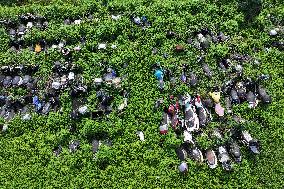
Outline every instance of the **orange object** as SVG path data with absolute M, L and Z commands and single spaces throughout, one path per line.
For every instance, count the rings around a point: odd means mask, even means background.
M 38 44 L 36 44 L 35 48 L 35 52 L 39 53 L 39 51 L 40 53 L 42 49 L 40 45 Z
M 184 47 L 180 45 L 176 45 L 175 49 L 177 53 L 178 52 L 183 52 L 184 51 Z

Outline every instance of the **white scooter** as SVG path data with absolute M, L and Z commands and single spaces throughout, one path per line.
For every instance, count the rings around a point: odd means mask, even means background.
M 215 152 L 212 150 L 207 150 L 206 155 L 207 162 L 208 166 L 212 169 L 216 168 L 218 164 L 218 162 Z
M 231 163 L 231 160 L 227 151 L 225 147 L 224 146 L 220 146 L 218 149 L 219 154 L 218 157 L 218 158 L 221 163 L 224 170 L 228 171 L 232 170 L 232 166 L 233 167 Z
M 199 130 L 199 119 L 195 111 L 195 110 L 190 101 L 191 101 L 191 98 L 188 94 L 187 97 L 185 101 L 185 105 L 184 120 L 184 126 L 186 127 L 187 131 L 191 132 L 194 131 Z

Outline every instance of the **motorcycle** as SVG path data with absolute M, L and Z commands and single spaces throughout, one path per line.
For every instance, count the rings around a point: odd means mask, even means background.
M 212 137 L 214 137 L 221 141 L 223 139 L 223 135 L 222 135 L 220 130 L 217 128 L 215 128 L 212 133 Z
M 49 112 L 51 108 L 51 103 L 50 102 L 46 102 L 43 106 L 41 113 L 47 115 Z
M 177 97 L 178 98 L 177 102 L 179 111 L 184 111 L 184 105 L 185 107 L 184 101 L 184 97 L 183 96 L 179 94 Z

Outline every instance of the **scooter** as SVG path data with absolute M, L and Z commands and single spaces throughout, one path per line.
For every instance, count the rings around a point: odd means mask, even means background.
M 184 99 L 184 97 L 183 96 L 179 94 L 177 97 L 178 98 L 177 102 L 179 111 L 183 112 L 185 108 Z
M 69 143 L 69 148 L 70 152 L 73 152 L 77 151 L 80 146 L 80 142 L 77 140 L 72 140 L 70 144 Z
M 170 123 L 170 119 L 168 114 L 165 112 L 163 112 L 163 118 L 160 125 L 159 130 L 160 130 L 160 134 L 167 134 L 168 132 L 168 124 Z
M 209 64 L 203 64 L 202 68 L 204 72 L 204 73 L 208 78 L 212 78 L 212 74 L 213 75 L 211 70 L 209 66 L 207 65 Z
M 98 150 L 100 143 L 98 140 L 94 139 L 92 142 L 92 149 L 93 153 L 96 153 Z
M 212 137 L 214 137 L 221 141 L 224 137 L 223 136 L 221 133 L 221 131 L 217 128 L 215 128 L 212 133 Z
M 140 140 L 141 141 L 145 141 L 145 139 L 143 131 L 137 131 L 136 133 L 138 136 Z
M 59 146 L 53 149 L 53 152 L 56 157 L 58 157 L 62 151 L 62 147 L 60 144 Z
M 218 158 L 221 163 L 224 170 L 228 171 L 232 170 L 232 166 L 233 167 L 231 163 L 231 160 L 227 151 L 225 147 L 224 146 L 220 146 L 218 149 L 219 154 L 218 157 Z
M 238 94 L 236 90 L 232 89 L 230 93 L 231 97 L 232 103 L 239 104 L 240 102 L 240 100 Z
M 247 132 L 249 131 L 242 131 L 241 138 L 243 143 L 249 147 L 250 151 L 254 153 L 255 154 L 259 154 L 260 152 L 260 146 L 259 141 L 256 141 L 258 140 L 252 138 L 252 136 Z
M 190 134 L 192 133 L 190 133 L 186 130 L 183 131 L 184 138 L 184 142 L 189 144 L 191 144 L 189 143 L 194 144 L 192 135 Z
M 216 168 L 218 164 L 218 162 L 215 152 L 212 150 L 207 150 L 206 154 L 206 158 L 208 166 L 212 169 Z
M 251 108 L 255 108 L 257 106 L 258 102 L 258 100 L 256 98 L 255 94 L 253 92 L 249 91 L 246 95 L 246 98 L 249 104 L 248 107 Z
M 177 156 L 181 161 L 185 161 L 188 156 L 188 154 L 185 149 L 181 146 L 182 147 L 177 148 L 176 151 Z
M 194 108 L 190 102 L 191 101 L 191 97 L 188 95 L 187 94 L 187 99 L 185 101 L 185 107 L 184 118 L 185 116 L 184 121 L 184 126 L 186 127 L 187 131 L 191 132 L 199 129 L 199 121 L 198 117 L 193 108 Z
M 262 102 L 267 103 L 265 104 L 271 103 L 272 99 L 270 95 L 267 93 L 266 89 L 260 86 L 258 88 L 258 95 L 262 101 Z
M 192 72 L 190 72 L 189 75 L 189 85 L 194 87 L 195 86 L 197 85 L 198 81 L 196 74 Z
M 204 159 L 203 156 L 203 155 L 200 149 L 199 150 L 196 146 L 192 149 L 191 153 L 191 157 L 196 161 L 200 163 L 202 163 Z
M 186 162 L 183 162 L 178 166 L 178 170 L 182 173 L 184 174 L 187 173 L 188 169 L 188 166 Z
M 229 97 L 225 97 L 225 106 L 228 113 L 231 114 L 232 112 L 232 106 L 231 101 Z
M 201 126 L 205 126 L 209 121 L 210 120 L 210 116 L 209 112 L 203 105 L 201 101 L 201 99 L 199 95 L 197 95 L 197 98 L 196 96 L 194 103 L 195 101 L 195 105 L 197 108 L 197 112 L 199 119 L 199 123 Z
M 28 105 L 24 106 L 20 111 L 21 119 L 25 121 L 28 120 L 30 120 L 32 116 L 31 115 L 29 111 L 29 109 Z
M 0 127 L 0 131 L 2 132 L 6 132 L 8 128 L 8 125 L 6 124 L 1 124 Z
M 240 148 L 236 142 L 231 142 L 229 146 L 230 152 L 231 154 L 234 158 L 237 163 L 240 163 L 242 159 L 242 157 L 241 153 Z

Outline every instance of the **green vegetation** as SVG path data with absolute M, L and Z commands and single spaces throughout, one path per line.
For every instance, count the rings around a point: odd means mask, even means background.
M 122 115 L 113 113 L 99 121 L 86 118 L 75 124 L 78 129 L 76 133 L 69 133 L 69 113 L 51 113 L 47 116 L 34 115 L 31 121 L 25 122 L 18 117 L 9 123 L 8 133 L 0 133 L 0 188 L 272 188 L 280 188 L 284 186 L 284 127 L 284 96 L 283 92 L 284 74 L 284 52 L 272 47 L 269 52 L 262 49 L 270 46 L 271 40 L 268 31 L 284 23 L 284 5 L 282 0 L 234 0 L 230 1 L 222 0 L 152 1 L 124 0 L 101 1 L 87 0 L 56 0 L 50 1 L 38 0 L 14 1 L 0 1 L 0 19 L 17 19 L 17 15 L 29 12 L 47 17 L 50 25 L 46 31 L 33 30 L 24 39 L 32 44 L 44 37 L 49 42 L 55 38 L 68 40 L 73 48 L 81 36 L 86 36 L 86 44 L 80 52 L 74 54 L 75 63 L 82 66 L 84 70 L 84 77 L 90 82 L 92 78 L 100 76 L 100 63 L 105 61 L 117 69 L 119 74 L 128 76 L 122 85 L 130 90 L 128 106 Z M 263 73 L 271 75 L 271 79 L 263 83 L 271 95 L 273 100 L 269 106 L 259 106 L 255 109 L 249 109 L 246 105 L 234 106 L 233 111 L 250 122 L 244 125 L 254 137 L 261 141 L 262 153 L 258 156 L 253 156 L 245 152 L 243 162 L 235 167 L 234 173 L 225 173 L 220 166 L 213 170 L 206 165 L 188 160 L 189 172 L 187 176 L 179 175 L 177 168 L 179 162 L 174 149 L 181 141 L 175 137 L 172 130 L 164 138 L 163 148 L 159 146 L 161 138 L 158 129 L 162 111 L 153 111 L 155 100 L 161 97 L 167 98 L 169 94 L 184 91 L 190 92 L 198 91 L 202 95 L 209 93 L 208 88 L 221 83 L 226 79 L 224 74 L 217 74 L 210 80 L 203 76 L 202 67 L 196 63 L 196 57 L 200 54 L 198 50 L 186 44 L 185 41 L 194 31 L 207 27 L 215 31 L 221 31 L 230 36 L 230 41 L 217 45 L 211 45 L 207 52 L 205 60 L 216 74 L 218 72 L 217 57 L 225 55 L 234 51 L 252 56 L 261 60 L 259 65 L 248 63 L 244 65 L 244 74 L 253 78 Z M 180 84 L 175 91 L 171 91 L 161 94 L 150 66 L 158 61 L 167 68 L 177 68 L 185 61 L 199 75 L 200 82 L 196 90 Z M 62 59 L 62 54 L 53 51 L 37 54 L 25 50 L 17 54 L 7 50 L 9 45 L 9 37 L 4 28 L 0 28 L 0 59 L 3 66 L 14 62 L 39 64 L 41 68 L 37 74 L 47 79 L 54 61 Z M 106 132 L 113 143 L 112 148 L 102 144 L 99 150 L 96 161 L 93 157 L 89 136 Z M 152 27 L 144 30 L 130 22 L 129 16 L 133 14 L 140 16 L 146 15 L 152 23 Z M 63 19 L 70 18 L 87 17 L 90 12 L 96 19 L 90 22 L 84 22 L 80 25 L 63 26 Z M 101 41 L 117 45 L 117 50 L 93 51 Z M 80 149 L 74 153 L 69 153 L 68 146 L 71 139 L 80 139 Z M 181 39 L 166 40 L 165 32 L 170 29 L 180 34 Z M 61 96 L 65 110 L 69 110 L 71 105 L 67 92 Z M 182 44 L 187 50 L 179 55 L 173 51 L 175 44 Z M 53 155 L 52 149 L 61 143 L 63 151 L 58 158 Z M 137 129 L 145 133 L 145 142 L 140 141 L 136 134 Z M 111 19 L 110 14 L 123 14 L 118 22 Z M 201 145 L 206 147 L 213 144 L 200 137 Z M 152 55 L 152 47 L 159 48 L 158 55 Z M 89 93 L 90 105 L 95 97 Z M 122 98 L 116 98 L 115 104 L 121 103 Z M 169 58 L 163 59 L 163 53 L 167 53 Z M 236 122 L 228 122 L 230 127 Z M 208 127 L 216 127 L 216 122 Z M 25 91 L 12 91 L 20 94 Z M 178 76 L 179 69 L 174 73 Z M 156 46 L 159 40 L 161 46 Z M 129 66 L 122 68 L 125 63 Z M 253 51 L 257 47 L 260 51 Z M 112 39 L 112 35 L 117 37 Z

